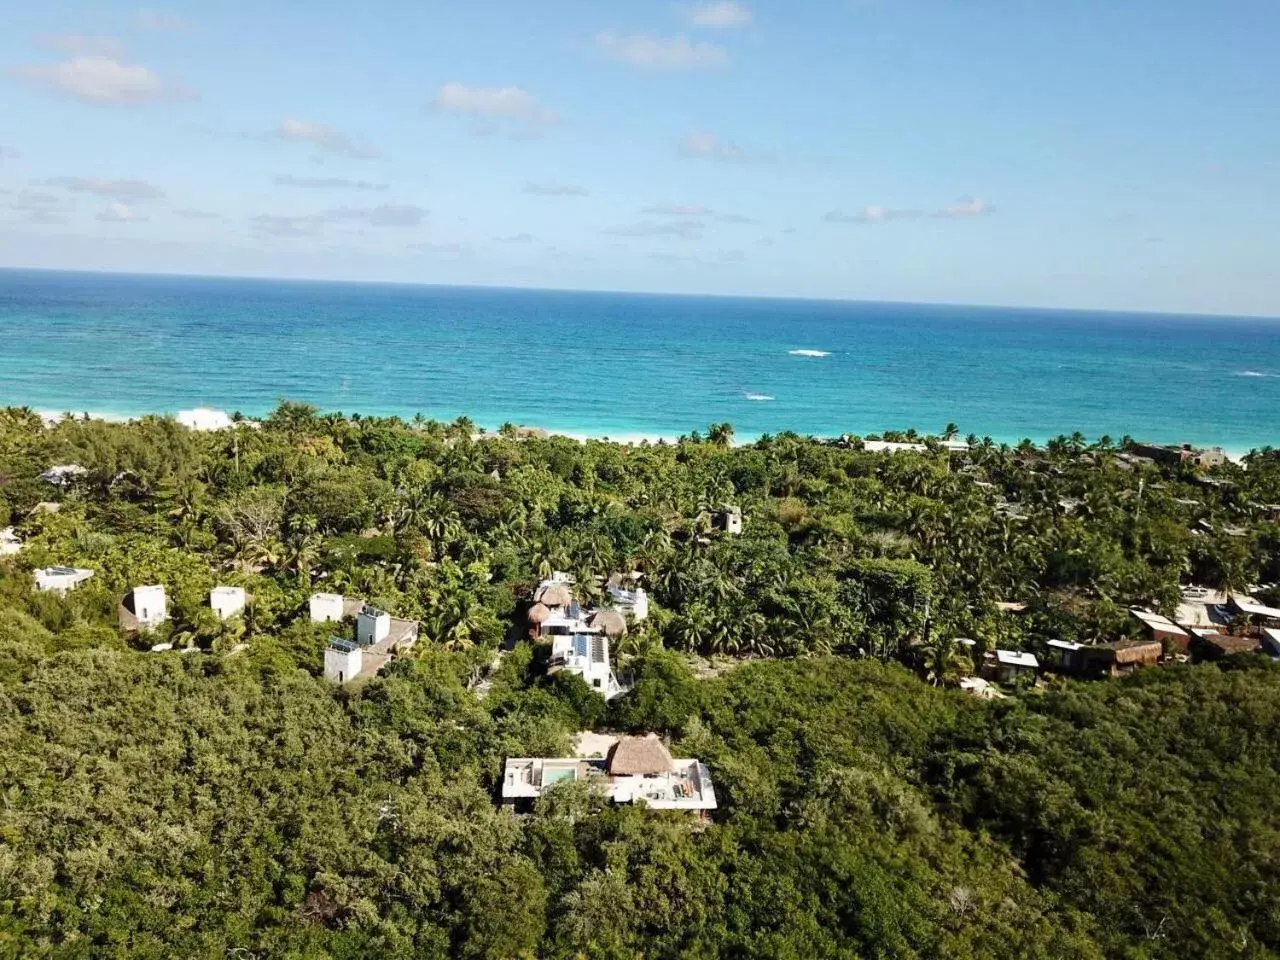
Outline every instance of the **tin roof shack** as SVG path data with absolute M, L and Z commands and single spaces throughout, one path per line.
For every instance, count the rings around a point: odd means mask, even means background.
M 1187 632 L 1167 617 L 1141 608 L 1131 608 L 1130 613 L 1140 626 L 1146 639 L 1158 643 L 1162 646 L 1183 652 L 1187 650 L 1191 637 Z
M 1205 629 L 1195 631 L 1195 638 L 1191 649 L 1193 657 L 1197 662 L 1217 662 L 1236 655 L 1258 652 L 1262 649 L 1262 641 L 1256 636 L 1235 636 Z
M 1280 659 L 1280 629 L 1268 627 L 1262 629 L 1262 635 L 1261 639 L 1263 652 L 1273 659 Z
M 1077 653 L 1081 676 L 1098 678 L 1127 676 L 1139 668 L 1158 665 L 1165 649 L 1160 641 L 1149 640 L 1123 640 L 1105 644 L 1082 646 Z
M 1076 675 L 1080 673 L 1080 662 L 1079 651 L 1083 649 L 1083 644 L 1059 640 L 1051 640 L 1046 642 L 1047 652 L 1045 662 L 1047 667 L 1065 675 Z
M 1240 595 L 1232 595 L 1230 599 L 1230 608 L 1239 616 L 1245 618 L 1246 622 L 1252 625 L 1271 625 L 1280 624 L 1280 609 L 1261 604 L 1251 598 Z
M 654 734 L 641 737 L 624 737 L 613 746 L 605 759 L 557 758 L 509 758 L 505 764 L 501 793 L 501 801 L 508 806 L 526 807 L 557 783 L 568 781 L 585 781 L 615 803 L 640 803 L 657 810 L 683 810 L 704 820 L 717 805 L 714 787 L 707 767 L 696 759 L 673 759 L 665 746 Z

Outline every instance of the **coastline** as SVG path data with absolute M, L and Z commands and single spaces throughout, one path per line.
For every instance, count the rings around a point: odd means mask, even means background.
M 519 429 L 573 440 L 577 442 L 602 441 L 628 446 L 638 446 L 644 444 L 677 443 L 681 437 L 694 431 L 703 432 L 708 425 L 692 428 L 682 433 L 654 433 L 639 431 L 588 430 L 518 423 Z M 49 427 L 62 420 L 70 412 L 74 418 L 116 423 L 126 423 L 148 416 L 177 418 L 182 413 L 201 413 L 229 416 L 232 411 L 200 406 L 188 410 L 154 411 L 143 413 L 84 410 L 78 412 L 31 408 Z M 864 438 L 901 429 L 894 427 L 884 427 L 859 433 L 854 429 L 843 434 L 813 433 L 795 430 L 797 434 L 819 440 L 833 440 L 842 435 L 856 435 Z M 1248 449 L 1221 447 L 1229 460 L 1238 463 L 1251 453 L 1266 445 L 1261 444 Z M 1024 439 L 1029 439 L 1039 448 L 1055 437 L 1005 439 L 992 435 L 994 443 L 1015 446 Z M 476 422 L 477 437 L 497 436 L 502 425 Z M 1206 447 L 1219 446 L 1190 438 L 1167 440 L 1152 440 L 1142 437 L 1137 439 L 1149 442 L 1176 444 L 1183 443 Z M 734 434 L 733 446 L 748 445 L 759 440 L 763 434 Z M 346 416 L 356 413 L 371 417 L 399 416 L 406 421 L 414 414 L 366 413 L 359 411 L 343 411 Z M 244 414 L 246 420 L 252 422 L 264 419 L 269 413 Z M 925 434 L 921 434 L 919 442 L 923 441 Z M 960 437 L 968 435 L 962 430 Z

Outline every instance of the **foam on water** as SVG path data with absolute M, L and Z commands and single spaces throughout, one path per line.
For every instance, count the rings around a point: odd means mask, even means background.
M 821 350 L 809 349 L 795 349 L 788 351 L 789 355 L 801 357 L 820 358 L 830 356 L 830 352 Z
M 776 398 L 767 394 L 757 393 L 744 393 L 743 395 L 746 400 L 763 402 L 772 401 Z

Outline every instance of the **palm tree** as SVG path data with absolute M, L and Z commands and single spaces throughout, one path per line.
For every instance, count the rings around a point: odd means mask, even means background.
M 707 436 L 708 441 L 712 444 L 719 447 L 730 447 L 734 434 L 734 429 L 731 424 L 727 422 L 722 423 L 714 424 L 709 428 Z

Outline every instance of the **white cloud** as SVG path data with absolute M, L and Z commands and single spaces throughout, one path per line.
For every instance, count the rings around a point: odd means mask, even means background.
M 970 196 L 962 198 L 938 211 L 935 216 L 944 218 L 959 219 L 978 217 L 992 213 L 995 209 L 989 202 Z
M 357 208 L 349 207 L 337 208 L 326 213 L 325 218 L 333 220 L 360 220 L 373 227 L 412 227 L 420 225 L 428 213 L 427 209 L 411 204 L 384 204 L 370 208 Z
M 185 30 L 191 27 L 191 23 L 181 16 L 173 13 L 159 10 L 143 8 L 137 11 L 136 19 L 139 25 L 145 29 L 162 31 L 167 30 Z
M 108 180 L 65 176 L 45 180 L 47 186 L 60 186 L 72 192 L 89 194 L 112 199 L 131 202 L 162 199 L 165 193 L 153 184 L 137 180 Z
M 293 118 L 285 118 L 269 136 L 285 141 L 311 144 L 330 153 L 354 159 L 376 159 L 382 157 L 381 151 L 366 142 L 357 140 L 334 127 Z
M 124 59 L 127 55 L 126 46 L 120 39 L 108 36 L 91 36 L 70 34 L 44 35 L 34 38 L 33 43 L 36 47 L 78 57 L 105 57 L 115 59 Z
M 665 203 L 651 205 L 642 209 L 641 213 L 649 215 L 683 217 L 697 217 L 710 215 L 713 211 L 706 207 L 695 204 L 675 204 Z
M 288 239 L 319 236 L 325 219 L 322 215 L 290 216 L 284 215 L 261 214 L 254 217 L 250 221 L 255 232 L 263 236 Z
M 741 160 L 746 156 L 745 151 L 734 142 L 721 140 L 717 135 L 707 132 L 694 132 L 685 137 L 680 143 L 680 152 L 686 157 L 731 160 Z
M 614 60 L 644 69 L 677 71 L 695 69 L 701 67 L 721 67 L 728 64 L 729 56 L 722 47 L 703 41 L 693 41 L 682 35 L 663 37 L 647 34 L 623 35 L 612 29 L 606 29 L 596 35 L 595 44 L 603 54 Z
M 12 68 L 10 74 L 31 84 L 73 97 L 83 102 L 96 105 L 126 105 L 146 103 L 168 98 L 191 98 L 190 92 L 178 87 L 168 87 L 151 69 L 139 64 L 126 64 L 110 56 L 78 56 L 51 64 L 31 65 Z
M 430 103 L 432 108 L 445 112 L 454 113 L 480 119 L 524 121 L 533 124 L 555 123 L 557 114 L 543 105 L 531 94 L 522 88 L 513 86 L 497 87 L 474 87 L 455 81 L 444 84 Z
M 388 189 L 388 185 L 384 183 L 375 183 L 363 180 L 356 180 L 334 177 L 300 177 L 282 173 L 274 178 L 274 184 L 278 186 L 317 189 L 347 189 L 365 191 L 384 191 Z
M 702 221 L 689 219 L 662 221 L 644 221 L 631 224 L 619 225 L 608 228 L 604 231 L 607 235 L 623 237 L 633 237 L 668 238 L 692 240 L 701 238 L 705 226 Z
M 697 4 L 685 9 L 690 22 L 695 26 L 716 29 L 743 27 L 753 23 L 753 15 L 747 7 L 733 0 L 713 0 L 709 2 Z
M 470 256 L 474 251 L 472 245 L 464 242 L 423 242 L 410 245 L 410 249 L 431 253 L 455 256 Z
M 826 222 L 837 223 L 880 224 L 893 221 L 918 218 L 918 211 L 892 209 L 877 205 L 870 205 L 855 213 L 846 213 L 838 209 L 827 213 L 823 218 Z
M 560 183 L 552 181 L 538 182 L 529 181 L 524 184 L 523 193 L 543 196 L 576 197 L 586 196 L 590 193 L 586 188 L 576 185 Z
M 116 201 L 111 203 L 98 214 L 96 218 L 100 221 L 118 223 L 134 222 L 140 219 L 132 209 L 124 203 Z

